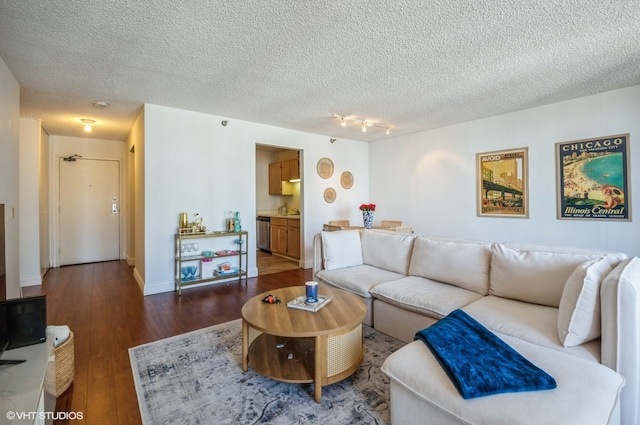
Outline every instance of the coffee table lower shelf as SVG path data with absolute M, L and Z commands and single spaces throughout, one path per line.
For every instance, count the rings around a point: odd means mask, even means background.
M 312 337 L 289 337 L 260 333 L 253 329 L 243 329 L 243 348 L 247 350 L 243 368 L 246 372 L 249 362 L 258 373 L 275 380 L 291 383 L 315 383 L 315 402 L 320 402 L 322 387 L 342 380 L 354 373 L 360 367 L 364 354 L 363 346 L 362 323 L 354 328 L 339 334 L 327 335 L 320 335 Z M 249 334 L 254 338 L 249 342 Z M 247 323 L 242 324 L 248 327 Z

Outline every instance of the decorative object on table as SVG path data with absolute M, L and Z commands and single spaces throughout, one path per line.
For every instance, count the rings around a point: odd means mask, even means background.
M 347 171 L 346 171 L 341 174 L 340 180 L 342 187 L 346 189 L 350 189 L 353 185 L 353 176 L 351 172 Z
M 278 304 L 282 301 L 279 298 L 270 294 L 269 294 L 262 299 L 262 302 L 272 304 Z
M 201 260 L 201 278 L 205 279 L 206 278 L 212 277 L 214 274 L 215 266 L 214 266 L 212 258 L 205 258 Z
M 207 253 L 211 253 L 211 255 L 205 255 L 208 256 L 213 256 L 215 253 L 215 256 L 219 257 L 226 256 L 237 255 L 239 251 L 235 250 L 219 250 L 221 251 L 210 252 L 212 251 L 207 251 Z M 237 243 L 237 240 L 233 242 Z M 204 256 L 204 251 L 203 254 Z
M 195 219 L 193 224 L 192 227 L 194 233 L 203 232 L 205 231 L 205 229 L 203 225 L 202 226 L 203 218 L 198 214 L 200 213 L 195 213 Z
M 216 274 L 222 276 L 233 275 L 239 273 L 239 271 L 238 267 L 234 267 L 228 262 L 225 262 L 218 264 L 218 268 L 216 272 Z
M 324 179 L 328 179 L 333 175 L 334 169 L 334 165 L 331 159 L 324 157 L 319 160 L 317 164 L 317 169 L 318 175 Z
M 330 188 L 325 189 L 324 194 L 324 198 L 325 202 L 329 203 L 333 203 L 335 201 L 336 197 L 336 191 L 332 187 L 328 187 Z
M 373 221 L 374 213 L 376 206 L 375 204 L 363 204 L 358 208 L 362 211 L 364 226 L 367 229 L 371 229 L 373 226 Z
M 186 265 L 188 266 L 183 266 L 181 267 L 182 277 L 182 281 L 192 281 L 196 279 L 197 271 L 198 270 L 197 266 L 193 265 Z
M 528 198 L 528 147 L 514 149 L 481 153 L 476 154 L 477 180 L 477 215 L 483 217 L 528 218 L 529 213 Z
M 234 224 L 234 228 L 233 231 L 236 232 L 240 232 L 241 230 L 241 220 L 239 214 L 239 212 L 235 212 Z
M 227 216 L 226 220 L 227 226 L 226 225 L 228 233 L 229 232 L 233 232 L 234 231 L 235 221 L 234 216 L 235 216 L 234 212 L 230 210 L 230 211 L 227 212 Z
M 314 303 L 318 302 L 318 283 L 314 281 L 309 281 L 305 283 L 305 287 L 306 301 L 308 303 Z
M 332 301 L 332 297 L 328 296 L 318 295 L 316 302 L 308 302 L 305 294 L 292 300 L 287 303 L 288 307 L 307 311 L 314 312 L 319 310 Z
M 556 143 L 557 216 L 558 219 L 609 220 L 631 221 L 629 133 L 593 139 L 586 139 Z
M 202 223 L 204 219 L 197 213 L 194 214 L 194 222 L 187 222 L 187 213 L 180 213 L 178 232 L 180 234 L 198 234 L 205 233 L 206 229 Z
M 183 229 L 189 227 L 188 224 L 188 214 L 185 212 L 184 212 L 180 214 L 179 223 L 179 228 Z

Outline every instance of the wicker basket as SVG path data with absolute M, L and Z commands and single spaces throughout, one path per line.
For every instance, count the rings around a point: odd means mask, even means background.
M 58 347 L 54 348 L 54 353 L 49 361 L 46 372 L 44 385 L 47 392 L 57 397 L 66 391 L 71 384 L 74 378 L 74 334 L 70 331 L 68 340 Z

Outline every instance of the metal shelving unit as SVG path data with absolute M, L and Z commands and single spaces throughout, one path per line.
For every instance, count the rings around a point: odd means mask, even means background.
M 219 232 L 187 233 L 179 233 L 175 235 L 175 265 L 174 269 L 175 289 L 181 295 L 182 287 L 209 282 L 227 280 L 237 278 L 240 284 L 244 278 L 246 286 L 248 275 L 247 271 L 248 257 L 247 248 L 248 236 L 248 231 L 232 232 L 217 231 Z M 227 259 L 232 260 L 237 259 L 238 267 L 228 274 L 212 268 L 212 276 L 202 276 L 203 260 L 209 259 L 213 261 Z M 187 244 L 210 245 L 220 246 L 225 245 L 225 241 L 221 241 L 217 238 L 229 238 L 229 247 L 235 246 L 234 250 L 199 249 L 195 255 L 184 255 L 182 246 Z M 195 262 L 197 274 L 183 273 L 183 267 L 194 265 Z M 203 252 L 210 252 L 210 255 L 203 255 Z

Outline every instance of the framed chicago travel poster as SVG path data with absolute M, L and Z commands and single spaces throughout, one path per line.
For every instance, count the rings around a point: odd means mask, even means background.
M 631 221 L 630 200 L 629 133 L 613 136 L 556 143 L 557 201 L 559 219 L 614 220 Z
M 529 211 L 528 200 L 527 170 L 528 166 L 527 148 L 513 149 L 476 154 L 477 178 L 477 215 L 485 217 L 503 217 L 528 218 Z

